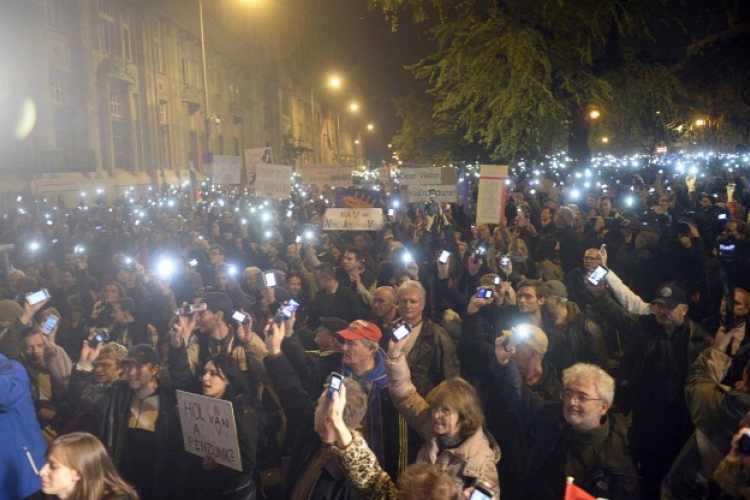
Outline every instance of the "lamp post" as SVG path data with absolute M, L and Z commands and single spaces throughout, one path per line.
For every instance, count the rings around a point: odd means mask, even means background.
M 207 66 L 203 11 L 203 7 L 202 0 L 198 0 L 199 9 L 200 31 L 201 52 L 202 62 L 203 95 L 204 99 L 205 133 L 205 146 L 204 157 L 207 161 L 209 157 L 211 147 L 210 136 L 210 131 L 211 119 L 209 109 L 209 94 L 208 89 Z

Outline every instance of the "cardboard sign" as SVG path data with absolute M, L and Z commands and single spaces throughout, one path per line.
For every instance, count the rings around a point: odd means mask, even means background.
M 420 202 L 427 203 L 431 201 L 429 194 L 430 189 L 434 189 L 436 196 L 435 201 L 439 203 L 452 203 L 457 201 L 458 197 L 458 190 L 457 186 L 437 185 L 420 185 L 416 186 L 406 186 L 401 189 L 406 191 L 408 202 Z
M 212 182 L 215 184 L 227 185 L 232 184 L 240 184 L 241 180 L 240 163 L 240 156 L 214 156 L 213 161 L 213 165 Z
M 292 180 L 293 166 L 271 165 L 262 163 L 257 165 L 255 188 L 256 195 L 262 197 L 276 198 L 277 199 L 281 198 L 285 199 L 290 197 L 292 190 Z
M 476 224 L 484 223 L 489 224 L 499 224 L 504 216 L 505 196 L 506 183 L 508 168 L 507 166 L 490 165 L 480 165 L 480 179 L 479 181 Z
M 177 390 L 176 394 L 185 450 L 190 453 L 203 457 L 210 457 L 217 463 L 239 471 L 243 471 L 233 410 L 231 402 Z
M 383 211 L 379 208 L 357 209 L 335 208 L 330 208 L 325 211 L 323 222 L 322 230 L 363 231 L 380 230 L 384 224 Z
M 245 149 L 244 152 L 245 168 L 247 177 L 248 185 L 252 186 L 256 180 L 258 164 L 273 164 L 272 151 L 270 147 L 263 147 L 265 148 Z
M 352 186 L 352 170 L 346 167 L 326 166 L 321 167 L 317 166 L 304 166 L 301 170 L 302 184 L 323 186 L 321 185 L 335 186 L 339 186 L 343 187 Z
M 439 167 L 428 167 L 424 168 L 404 168 L 399 170 L 397 177 L 401 185 L 436 185 L 443 184 L 442 179 L 442 169 Z

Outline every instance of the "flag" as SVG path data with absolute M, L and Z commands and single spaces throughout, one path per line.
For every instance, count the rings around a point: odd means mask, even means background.
M 567 482 L 565 496 L 565 500 L 596 500 L 596 498 L 591 495 L 584 490 L 575 485 L 572 478 L 567 478 Z
M 330 120 L 327 116 L 324 121 L 322 125 L 321 136 L 321 140 L 322 146 L 326 146 L 332 150 L 334 149 L 331 137 L 330 124 Z

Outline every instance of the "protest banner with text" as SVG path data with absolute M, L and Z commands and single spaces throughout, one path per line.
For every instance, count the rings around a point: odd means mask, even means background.
M 293 166 L 273 165 L 261 163 L 257 165 L 255 188 L 256 195 L 260 197 L 279 198 L 285 199 L 290 197 L 292 190 L 292 178 Z
M 258 165 L 265 164 L 273 164 L 272 151 L 270 147 L 263 147 L 265 148 L 244 149 L 244 155 L 245 167 L 248 185 L 253 186 L 256 179 Z
M 326 209 L 322 223 L 323 230 L 360 231 L 373 231 L 382 229 L 384 222 L 382 209 L 378 208 L 360 209 L 332 208 Z
M 478 190 L 477 213 L 476 220 L 477 224 L 483 223 L 488 224 L 499 224 L 504 216 L 504 212 L 506 189 L 506 183 L 508 168 L 507 166 L 492 165 L 480 165 L 480 177 Z
M 346 167 L 328 166 L 314 166 L 308 165 L 301 168 L 301 182 L 304 184 L 322 186 L 324 185 L 345 187 L 353 185 L 352 178 L 352 170 Z
M 213 162 L 212 181 L 214 184 L 229 185 L 237 185 L 241 183 L 240 158 L 239 156 L 213 156 Z
M 458 197 L 458 190 L 457 186 L 445 185 L 418 185 L 414 186 L 403 186 L 401 191 L 406 191 L 407 199 L 409 202 L 416 203 L 427 203 L 431 201 L 430 196 L 430 190 L 435 190 L 435 201 L 439 203 L 452 203 L 457 201 Z
M 190 453 L 203 457 L 210 457 L 217 463 L 239 471 L 243 470 L 237 435 L 236 424 L 231 402 L 177 390 L 176 392 L 185 450 Z

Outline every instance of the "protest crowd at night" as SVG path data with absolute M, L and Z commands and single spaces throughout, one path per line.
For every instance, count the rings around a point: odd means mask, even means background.
M 695 499 L 750 498 L 750 341 L 745 332 L 750 304 L 750 156 L 708 153 L 595 158 L 589 167 L 576 166 L 560 155 L 537 164 L 387 167 L 367 172 L 342 168 L 275 176 L 259 167 L 253 183 L 230 185 L 196 181 L 128 190 L 122 197 L 89 190 L 75 203 L 56 195 L 21 196 L 0 221 L 0 248 L 6 263 L 0 286 L 0 499 L 51 498 L 183 499 L 536 499 Z M 271 183 L 287 197 L 263 197 Z

